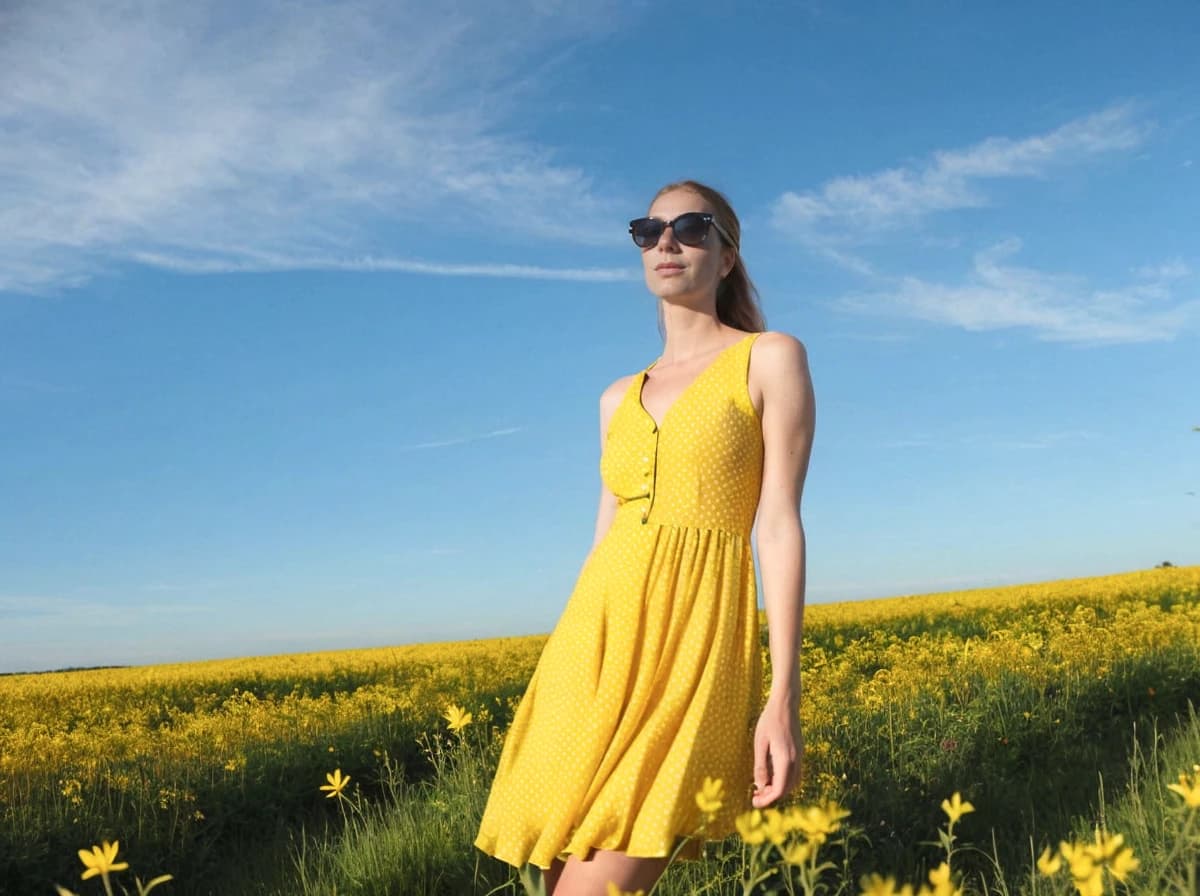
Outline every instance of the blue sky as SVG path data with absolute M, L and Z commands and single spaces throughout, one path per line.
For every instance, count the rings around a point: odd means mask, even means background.
M 550 631 L 591 544 L 598 489 L 598 397 L 606 384 L 653 361 L 662 344 L 627 226 L 665 181 L 694 176 L 727 192 L 743 220 L 743 251 L 770 329 L 793 333 L 807 345 L 819 410 L 804 507 L 810 603 L 1200 563 L 1200 226 L 1200 8 L 1193 2 L 1074 4 L 846 3 L 156 4 L 37 1 L 0 13 L 0 540 L 0 671 L 195 659 Z

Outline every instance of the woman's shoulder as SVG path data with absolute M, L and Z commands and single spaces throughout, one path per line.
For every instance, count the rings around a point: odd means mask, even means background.
M 619 403 L 639 373 L 632 374 L 623 375 L 614 380 L 603 389 L 600 398 L 601 406 L 614 407 Z
M 794 361 L 805 357 L 807 352 L 803 342 L 793 334 L 782 331 L 767 330 L 760 332 L 754 342 L 753 355 L 758 356 L 768 356 L 778 362 Z
M 779 388 L 791 388 L 797 383 L 810 379 L 807 351 L 802 341 L 792 334 L 781 331 L 763 331 L 755 341 L 750 360 L 750 376 L 752 380 L 769 388 L 771 384 L 778 384 Z

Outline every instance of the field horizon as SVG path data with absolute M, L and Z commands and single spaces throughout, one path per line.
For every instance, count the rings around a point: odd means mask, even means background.
M 384 644 L 305 651 L 242 654 L 228 657 L 212 657 L 157 663 L 114 663 L 33 670 L 1 671 L 0 678 L 117 670 L 170 668 L 212 663 L 262 661 L 290 658 L 313 657 L 404 648 L 440 648 L 452 645 L 480 645 L 498 641 L 549 636 L 549 631 L 534 632 L 461 639 L 438 639 L 414 641 L 389 642 Z M 1187 570 L 1200 565 L 1161 562 L 1153 566 L 1092 575 L 1037 579 L 1019 583 L 925 592 L 908 592 L 885 596 L 826 601 L 806 601 L 805 612 L 821 607 L 869 606 L 919 597 L 932 598 L 990 594 L 1028 587 L 1079 584 L 1160 569 Z M 765 623 L 765 614 L 760 604 L 760 617 Z

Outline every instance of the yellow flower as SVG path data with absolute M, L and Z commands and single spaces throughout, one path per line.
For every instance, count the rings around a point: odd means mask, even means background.
M 1200 772 L 1191 781 L 1186 773 L 1180 773 L 1179 778 L 1179 783 L 1167 785 L 1169 789 L 1179 794 L 1183 799 L 1188 808 L 1200 808 Z
M 1107 863 L 1116 853 L 1124 839 L 1122 834 L 1109 835 L 1097 826 L 1094 836 L 1094 843 L 1082 847 L 1098 863 Z
M 706 777 L 699 792 L 697 792 L 695 799 L 700 810 L 711 818 L 722 808 L 725 795 L 722 780 Z
M 1098 875 L 1101 869 L 1096 864 L 1095 860 L 1088 847 L 1075 845 L 1067 842 L 1060 842 L 1060 851 L 1063 859 L 1067 862 L 1072 876 L 1078 886 L 1080 881 L 1090 880 L 1094 875 Z
M 332 773 L 327 773 L 326 777 L 328 782 L 326 785 L 321 785 L 319 789 L 323 791 L 329 791 L 326 798 L 333 798 L 341 795 L 344 789 L 351 778 L 349 775 L 343 776 L 339 768 Z
M 1052 876 L 1060 870 L 1062 866 L 1062 860 L 1060 855 L 1052 855 L 1050 848 L 1047 846 L 1037 860 L 1037 867 L 1042 874 L 1048 876 Z
M 961 896 L 961 889 L 954 886 L 951 876 L 951 870 L 948 863 L 942 862 L 938 867 L 929 871 L 929 879 L 933 887 L 931 891 L 932 896 Z
M 913 896 L 912 885 L 906 884 L 897 889 L 895 878 L 890 876 L 885 878 L 877 874 L 872 874 L 862 880 L 862 887 L 861 896 Z
M 625 892 L 615 883 L 610 880 L 607 884 L 607 896 L 645 896 L 644 890 L 638 890 L 635 892 Z
M 952 824 L 957 822 L 963 815 L 974 811 L 974 807 L 970 802 L 962 800 L 959 792 L 956 791 L 949 800 L 942 800 L 941 807 L 946 814 Z
M 1103 896 L 1103 889 L 1102 866 L 1095 866 L 1092 872 L 1087 877 L 1076 877 L 1074 881 L 1075 885 L 1080 896 Z
M 443 716 L 448 722 L 449 729 L 454 732 L 459 732 L 472 722 L 472 713 L 466 712 L 455 704 L 452 704 L 447 707 Z
M 1096 827 L 1094 842 L 1080 845 L 1060 843 L 1061 857 L 1068 862 L 1075 885 L 1081 896 L 1099 896 L 1103 889 L 1102 871 L 1106 867 L 1117 880 L 1124 881 L 1129 873 L 1139 867 L 1140 863 L 1134 856 L 1131 848 L 1121 848 L 1124 840 L 1123 834 L 1109 834 Z M 1050 863 L 1047 849 L 1038 863 L 1044 874 L 1054 873 L 1043 868 L 1043 859 L 1057 871 L 1059 862 Z
M 806 863 L 816 850 L 816 846 L 809 841 L 790 843 L 783 851 L 783 856 L 785 863 L 798 866 Z
M 822 806 L 792 807 L 788 809 L 785 816 L 789 830 L 797 830 L 803 833 L 806 839 L 817 845 L 824 843 L 828 835 L 837 831 L 840 827 L 840 819 L 850 816 L 849 811 L 842 808 L 831 800 Z
M 129 867 L 127 862 L 115 862 L 119 841 L 112 842 L 104 841 L 102 846 L 93 846 L 91 850 L 79 850 L 78 854 L 86 869 L 80 877 L 85 880 L 98 875 L 107 876 L 110 872 L 124 870 Z
M 744 842 L 750 845 L 757 845 L 764 842 L 766 835 L 763 825 L 763 815 L 760 809 L 752 809 L 736 817 L 735 822 L 739 834 Z
M 788 832 L 783 813 L 773 808 L 769 808 L 764 811 L 763 830 L 766 838 L 776 845 L 781 845 L 787 838 Z
M 1133 854 L 1132 849 L 1127 847 L 1112 857 L 1108 865 L 1111 874 L 1120 881 L 1124 882 L 1128 874 L 1139 867 L 1140 861 Z

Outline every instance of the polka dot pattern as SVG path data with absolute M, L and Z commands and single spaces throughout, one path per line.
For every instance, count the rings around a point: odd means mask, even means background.
M 756 332 L 725 348 L 682 393 L 657 424 L 641 404 L 642 386 L 653 363 L 638 373 L 611 418 L 600 462 L 601 477 L 619 503 L 613 523 L 587 559 L 561 617 L 546 644 L 509 730 L 475 843 L 483 851 L 515 866 L 531 863 L 546 869 L 554 859 L 599 848 L 645 857 L 670 855 L 679 837 L 691 833 L 702 820 L 694 798 L 706 776 L 724 779 L 727 799 L 707 835 L 717 839 L 734 832 L 733 817 L 749 808 L 753 766 L 752 738 L 762 684 L 758 639 L 756 582 L 750 539 L 762 478 L 762 429 L 746 387 L 749 359 Z M 683 855 L 695 857 L 699 844 L 693 842 Z

